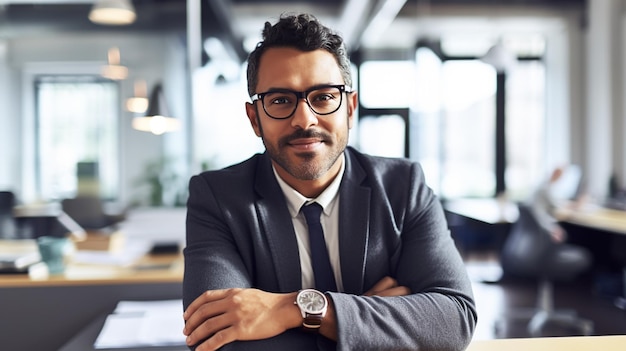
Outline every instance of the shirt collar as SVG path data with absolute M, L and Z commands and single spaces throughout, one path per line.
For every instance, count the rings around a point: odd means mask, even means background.
M 340 170 L 336 177 L 322 193 L 316 198 L 307 198 L 288 185 L 278 174 L 272 163 L 272 167 L 274 174 L 285 196 L 290 214 L 294 218 L 298 215 L 302 205 L 314 202 L 319 203 L 323 208 L 323 212 L 327 215 L 329 215 L 335 202 L 334 200 L 337 196 L 340 184 L 344 174 L 345 168 L 345 157 L 342 153 L 342 161 Z

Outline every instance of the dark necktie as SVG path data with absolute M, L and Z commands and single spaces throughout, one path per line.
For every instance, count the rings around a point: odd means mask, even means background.
M 302 206 L 301 211 L 305 216 L 309 232 L 309 240 L 311 253 L 311 257 L 316 289 L 323 291 L 336 291 L 336 285 L 333 270 L 330 261 L 325 241 L 322 227 L 320 221 L 320 216 L 322 212 L 322 208 L 318 203 Z

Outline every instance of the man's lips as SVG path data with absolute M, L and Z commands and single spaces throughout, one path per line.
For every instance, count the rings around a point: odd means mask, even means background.
M 297 138 L 299 139 L 295 139 L 288 142 L 288 145 L 296 149 L 303 150 L 311 150 L 322 145 L 324 142 L 322 139 L 318 138 Z

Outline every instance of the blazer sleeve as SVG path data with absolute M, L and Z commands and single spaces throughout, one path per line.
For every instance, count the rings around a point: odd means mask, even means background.
M 395 277 L 400 284 L 411 289 L 412 295 L 397 297 L 370 297 L 333 293 L 329 293 L 335 307 L 338 324 L 338 350 L 410 350 L 455 351 L 464 350 L 471 340 L 477 319 L 471 286 L 463 262 L 450 234 L 441 204 L 425 183 L 421 168 L 415 163 L 409 175 L 403 174 L 410 180 L 408 201 L 400 232 L 401 250 L 396 269 Z M 386 233 L 382 235 L 397 235 Z
M 189 196 L 187 204 L 186 235 L 186 245 L 184 250 L 185 264 L 183 283 L 183 303 L 185 310 L 199 295 L 208 290 L 229 288 L 233 287 L 246 288 L 251 286 L 251 281 L 235 241 L 226 222 L 222 218 L 219 204 L 206 180 L 201 176 L 193 176 L 189 183 Z

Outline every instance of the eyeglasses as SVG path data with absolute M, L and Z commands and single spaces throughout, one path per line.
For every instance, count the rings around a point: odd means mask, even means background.
M 344 85 L 321 85 L 302 92 L 295 91 L 288 89 L 277 89 L 251 96 L 252 102 L 260 100 L 266 114 L 273 119 L 286 119 L 292 116 L 296 111 L 299 99 L 304 99 L 311 110 L 318 115 L 328 115 L 337 111 L 341 106 L 343 97 L 343 93 L 352 93 L 351 87 Z

